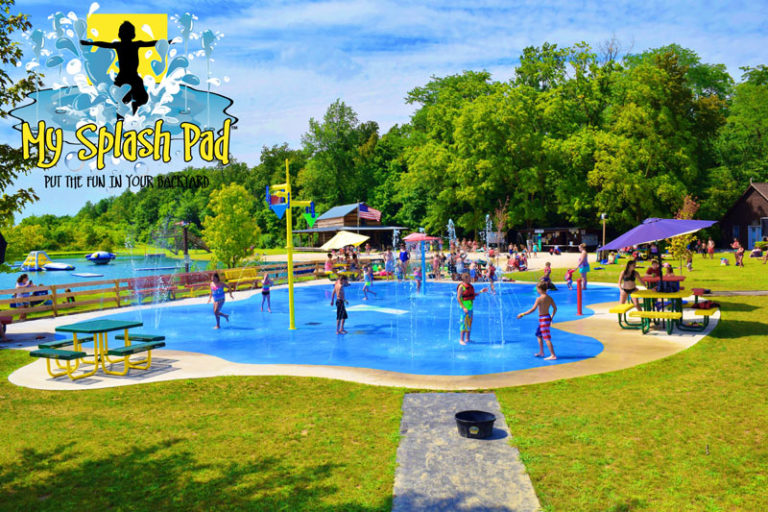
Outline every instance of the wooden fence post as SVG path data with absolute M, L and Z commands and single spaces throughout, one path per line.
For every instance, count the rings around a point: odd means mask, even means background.
M 120 281 L 118 278 L 115 282 L 116 303 L 118 308 L 121 307 L 120 298 Z
M 55 286 L 51 286 L 49 287 L 52 296 L 53 312 L 54 317 L 58 317 L 57 306 L 57 297 L 56 288 Z

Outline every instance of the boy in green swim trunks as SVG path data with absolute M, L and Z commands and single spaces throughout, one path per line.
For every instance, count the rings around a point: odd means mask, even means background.
M 373 274 L 372 267 L 369 265 L 364 268 L 364 288 L 363 286 L 364 300 L 368 300 L 368 293 L 375 295 L 377 294 L 371 290 L 372 284 L 374 280 L 374 276 Z
M 475 292 L 469 273 L 464 272 L 461 276 L 461 282 L 457 288 L 457 300 L 464 313 L 462 318 L 460 332 L 460 344 L 465 345 L 471 341 L 470 338 L 473 314 L 473 302 L 477 295 L 487 292 L 487 288 L 482 289 L 479 293 Z

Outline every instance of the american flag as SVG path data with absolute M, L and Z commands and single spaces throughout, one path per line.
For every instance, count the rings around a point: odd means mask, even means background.
M 381 212 L 364 204 L 365 203 L 359 203 L 359 217 L 362 219 L 380 221 L 381 217 Z

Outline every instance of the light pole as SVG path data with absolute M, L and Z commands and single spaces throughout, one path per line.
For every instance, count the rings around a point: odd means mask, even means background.
M 601 248 L 605 246 L 606 230 L 606 214 L 602 212 L 601 216 L 602 224 L 602 241 Z

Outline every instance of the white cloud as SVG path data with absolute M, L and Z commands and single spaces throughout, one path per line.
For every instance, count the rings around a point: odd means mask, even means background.
M 539 46 L 546 41 L 565 46 L 584 40 L 594 45 L 615 35 L 638 51 L 675 42 L 695 50 L 705 62 L 724 63 L 736 80 L 740 75 L 739 66 L 766 63 L 764 48 L 768 47 L 768 26 L 765 21 L 766 1 L 708 2 L 687 1 L 611 2 L 561 0 L 546 2 L 535 0 L 365 0 L 229 2 L 150 0 L 138 4 L 121 0 L 103 4 L 99 12 L 192 12 L 199 16 L 197 28 L 211 28 L 225 33 L 215 51 L 214 75 L 232 77 L 216 91 L 235 99 L 231 112 L 240 118 L 238 130 L 233 134 L 232 151 L 240 161 L 256 164 L 261 146 L 287 142 L 297 146 L 310 117 L 320 118 L 329 104 L 339 97 L 356 110 L 361 121 L 374 120 L 385 130 L 395 123 L 406 123 L 413 108 L 403 100 L 408 90 L 426 83 L 432 75 L 442 76 L 472 69 L 488 68 L 498 80 L 511 77 L 514 62 L 526 46 Z M 69 11 L 69 7 L 44 0 L 27 0 L 15 6 L 32 14 L 33 24 L 48 23 L 46 17 L 55 10 Z M 0 141 L 17 140 L 17 133 L 0 129 Z M 65 206 L 58 213 L 75 210 L 78 205 Z

